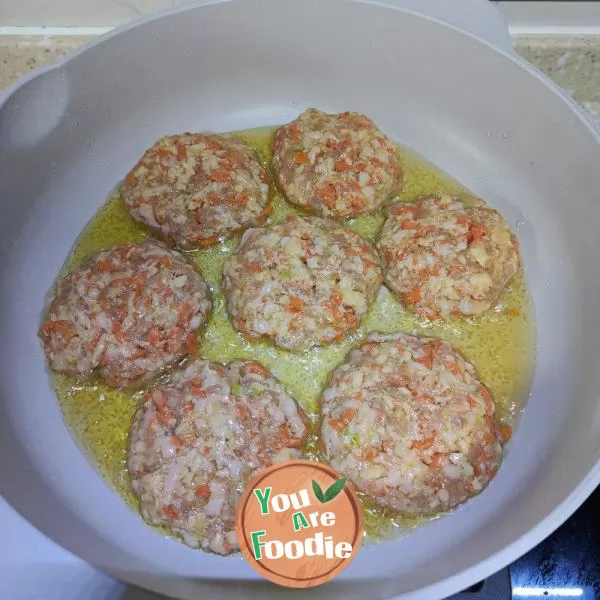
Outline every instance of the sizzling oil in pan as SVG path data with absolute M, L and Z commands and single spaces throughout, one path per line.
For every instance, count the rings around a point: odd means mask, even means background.
M 201 340 L 199 355 L 220 362 L 243 358 L 252 358 L 262 363 L 278 377 L 311 417 L 316 421 L 319 395 L 329 373 L 342 361 L 348 350 L 370 331 L 393 332 L 403 331 L 414 334 L 440 337 L 455 345 L 475 365 L 482 380 L 493 391 L 499 416 L 506 423 L 513 424 L 526 399 L 534 364 L 534 334 L 532 309 L 522 268 L 494 307 L 476 319 L 453 318 L 433 325 L 406 312 L 384 286 L 360 329 L 342 343 L 315 349 L 304 355 L 295 355 L 275 348 L 263 342 L 246 342 L 235 332 L 229 321 L 220 287 L 222 266 L 239 242 L 237 238 L 211 248 L 186 253 L 201 270 L 213 293 L 214 311 Z M 91 461 L 131 507 L 138 507 L 128 480 L 126 457 L 129 428 L 136 408 L 146 392 L 124 393 L 97 382 L 82 383 L 74 377 L 55 375 L 53 379 L 55 390 L 67 424 Z M 132 220 L 117 194 L 113 194 L 87 225 L 71 251 L 61 275 L 78 265 L 89 254 L 112 244 L 141 241 L 148 237 L 147 230 Z M 402 199 L 410 201 L 424 195 L 444 193 L 464 195 L 469 193 L 453 180 L 411 153 L 398 147 L 404 174 Z M 369 539 L 379 539 L 404 533 L 422 522 L 424 518 L 404 517 L 363 500 L 366 529 Z M 273 128 L 264 128 L 235 133 L 257 150 L 268 165 L 271 160 Z M 383 221 L 382 214 L 363 216 L 347 224 L 373 243 Z M 275 222 L 298 211 L 276 193 L 270 222 Z M 308 454 L 317 457 L 315 440 L 311 439 L 307 449 Z

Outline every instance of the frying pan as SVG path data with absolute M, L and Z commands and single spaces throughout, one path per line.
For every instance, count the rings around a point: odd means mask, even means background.
M 316 598 L 439 598 L 460 590 L 502 568 L 545 538 L 575 510 L 600 481 L 600 310 L 599 235 L 600 143 L 594 128 L 557 88 L 526 63 L 448 25 L 376 2 L 344 0 L 229 0 L 172 11 L 107 36 L 12 91 L 0 108 L 0 252 L 0 475 L 4 497 L 34 526 L 69 550 L 116 577 L 177 598 L 279 597 L 286 592 L 259 579 L 244 561 L 196 552 L 149 529 L 96 473 L 65 427 L 52 392 L 36 333 L 44 297 L 79 232 L 145 148 L 166 132 L 209 129 L 225 131 L 286 122 L 310 105 L 329 111 L 354 110 L 368 114 L 396 141 L 413 149 L 499 209 L 513 226 L 519 238 L 535 310 L 537 357 L 532 391 L 500 472 L 486 491 L 446 517 L 431 522 L 399 540 L 365 546 L 347 570 L 328 585 L 295 595 Z

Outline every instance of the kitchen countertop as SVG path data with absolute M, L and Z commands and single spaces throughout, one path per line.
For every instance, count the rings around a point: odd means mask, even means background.
M 595 120 L 600 123 L 600 36 L 578 37 L 536 37 L 515 37 L 515 48 L 521 55 L 540 69 L 566 90 L 585 107 Z M 5 88 L 18 78 L 32 69 L 53 61 L 86 42 L 89 38 L 72 36 L 54 37 L 0 36 L 0 90 Z

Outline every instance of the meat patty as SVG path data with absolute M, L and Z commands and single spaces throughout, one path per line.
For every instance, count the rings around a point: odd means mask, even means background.
M 249 339 L 267 338 L 281 348 L 298 352 L 307 350 L 313 346 L 338 341 L 357 328 L 377 295 L 382 279 L 378 256 L 374 249 L 356 233 L 331 220 L 314 217 L 292 216 L 282 223 L 268 228 L 253 229 L 246 232 L 238 248 L 224 268 L 223 287 L 235 328 Z
M 144 402 L 137 411 L 130 435 L 128 465 L 134 491 L 139 496 L 142 517 L 150 524 L 165 527 L 191 547 L 226 555 L 239 549 L 235 532 L 235 510 L 245 486 L 254 475 L 273 464 L 301 457 L 308 430 L 308 422 L 303 412 L 278 381 L 259 363 L 239 360 L 226 366 L 198 359 L 189 363 L 185 369 L 173 375 L 169 384 L 149 391 Z
M 127 387 L 148 380 L 196 349 L 198 344 L 197 332 L 207 320 L 212 306 L 209 288 L 202 277 L 182 255 L 155 242 L 130 243 L 111 247 L 88 258 L 84 263 L 59 282 L 45 321 L 39 331 L 50 366 L 54 371 L 87 377 L 96 373 L 114 387 Z
M 357 488 L 379 504 L 409 514 L 427 514 L 452 508 L 485 488 L 499 467 L 502 453 L 500 431 L 506 434 L 507 426 L 498 427 L 494 419 L 495 408 L 491 393 L 479 380 L 473 366 L 447 343 L 438 339 L 422 339 L 401 333 L 391 335 L 371 334 L 362 345 L 350 352 L 345 362 L 334 371 L 322 396 L 321 417 L 321 438 L 325 457 L 334 468 L 351 479 Z
M 415 310 L 417 314 L 434 319 L 451 315 L 478 315 L 495 303 L 503 290 L 516 273 L 519 265 L 519 248 L 517 239 L 502 216 L 479 199 L 464 200 L 446 195 L 438 197 L 424 197 L 413 203 L 400 202 L 389 207 L 377 247 L 381 256 L 386 284 L 404 304 Z
M 241 141 L 224 135 L 184 133 L 159 139 L 143 156 L 126 178 L 121 188 L 122 198 L 134 219 L 146 225 L 161 237 L 183 249 L 210 246 L 263 221 L 270 212 L 268 176 L 256 151 Z
M 313 108 L 307 110 L 292 122 L 279 128 L 275 133 L 273 163 L 279 185 L 290 202 L 321 216 L 337 219 L 345 219 L 375 210 L 401 189 L 402 174 L 396 147 L 366 116 L 353 112 L 327 114 Z

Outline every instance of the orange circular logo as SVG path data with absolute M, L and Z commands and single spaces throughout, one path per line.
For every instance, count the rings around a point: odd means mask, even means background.
M 327 465 L 305 460 L 294 460 L 272 466 L 262 472 L 250 482 L 243 495 L 237 510 L 236 533 L 243 555 L 257 572 L 274 583 L 287 587 L 306 588 L 323 584 L 338 575 L 352 560 L 360 548 L 364 530 L 363 517 L 357 497 L 349 481 Z

